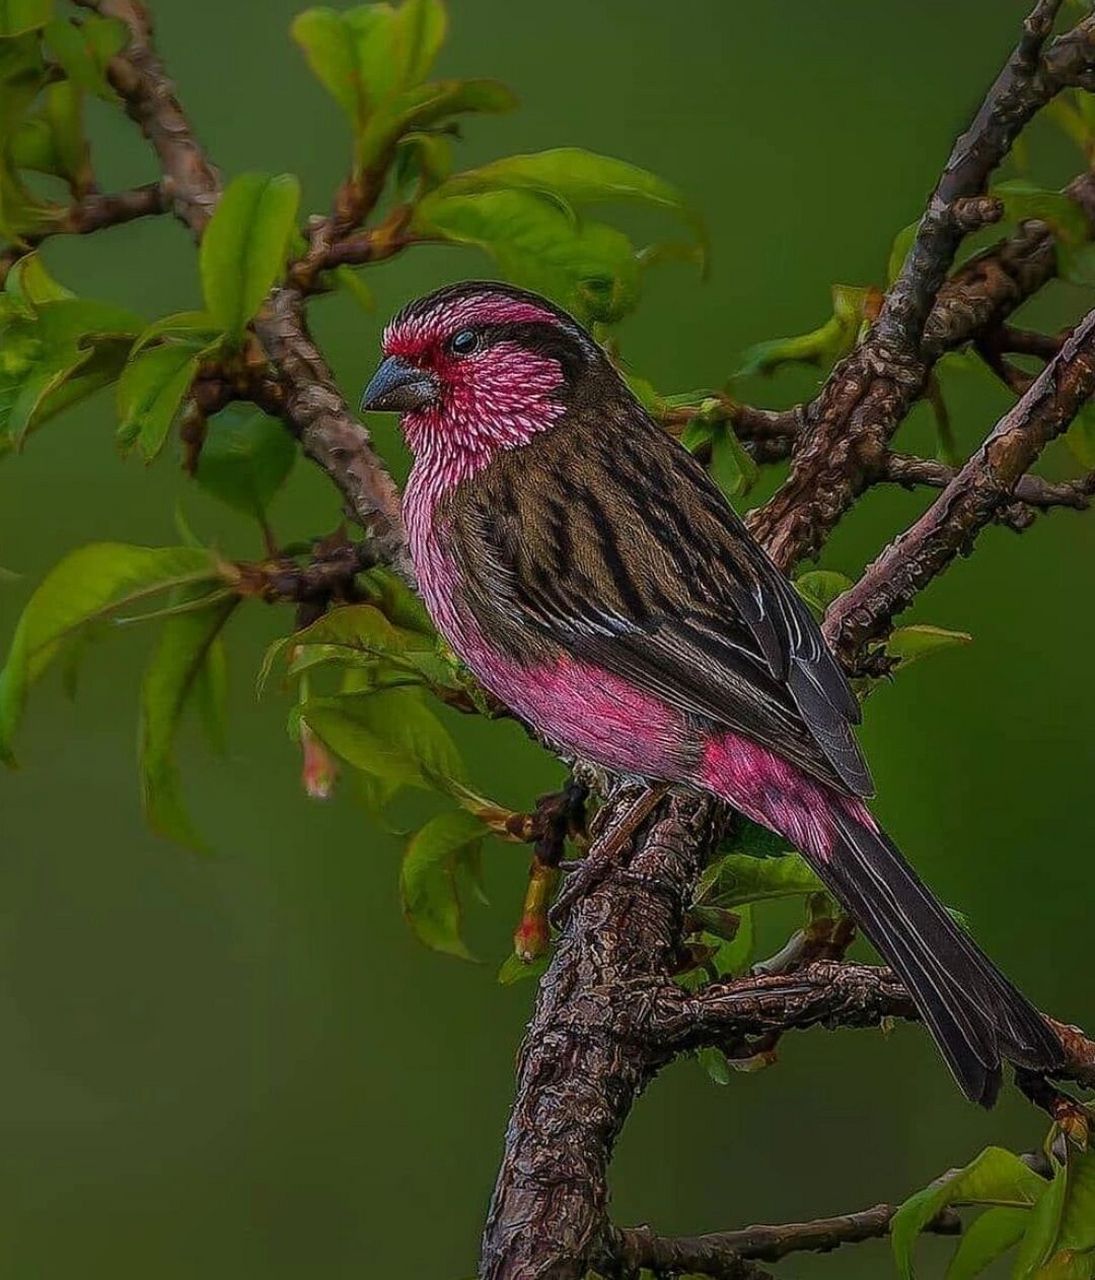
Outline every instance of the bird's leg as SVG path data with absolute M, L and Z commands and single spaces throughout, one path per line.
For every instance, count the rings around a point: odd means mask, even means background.
M 585 896 L 605 878 L 621 852 L 664 797 L 668 789 L 668 783 L 659 783 L 645 788 L 632 803 L 618 823 L 592 844 L 586 856 L 569 874 L 563 889 L 558 896 L 549 916 L 552 923 L 559 927 L 579 899 Z

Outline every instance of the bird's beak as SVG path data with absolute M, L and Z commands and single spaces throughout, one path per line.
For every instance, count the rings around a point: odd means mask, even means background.
M 397 356 L 388 356 L 380 365 L 363 393 L 360 407 L 362 411 L 383 411 L 406 412 L 423 407 L 436 399 L 439 391 L 437 380 L 428 372 Z

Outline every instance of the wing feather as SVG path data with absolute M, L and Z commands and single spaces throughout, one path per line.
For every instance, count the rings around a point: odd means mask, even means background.
M 500 453 L 478 477 L 457 489 L 450 506 L 453 548 L 461 563 L 467 606 L 519 657 L 537 643 L 555 645 L 579 658 L 593 661 L 703 722 L 746 735 L 834 786 L 866 796 L 872 785 L 853 733 L 860 708 L 805 603 L 759 548 L 702 468 L 632 401 L 618 421 L 604 421 L 610 410 L 570 416 L 520 450 Z

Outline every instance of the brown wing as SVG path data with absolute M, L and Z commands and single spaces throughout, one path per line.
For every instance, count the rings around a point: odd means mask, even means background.
M 872 784 L 850 726 L 859 720 L 859 707 L 804 602 L 759 549 L 702 468 L 633 402 L 624 409 L 571 410 L 561 423 L 519 450 L 501 453 L 474 482 L 460 487 L 451 499 L 452 537 L 463 570 L 467 605 L 514 657 L 527 658 L 548 646 L 601 665 L 696 719 L 746 735 L 832 785 L 866 795 Z

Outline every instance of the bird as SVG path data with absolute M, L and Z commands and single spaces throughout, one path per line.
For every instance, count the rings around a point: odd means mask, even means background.
M 905 985 L 960 1088 L 970 1100 L 991 1107 L 1000 1089 L 1003 1063 L 1045 1076 L 1062 1066 L 1062 1044 L 1043 1018 L 950 915 L 886 835 L 866 804 L 873 785 L 854 733 L 860 706 L 803 598 L 762 550 L 699 462 L 646 412 L 605 350 L 571 314 L 546 298 L 503 282 L 465 280 L 405 305 L 382 332 L 383 358 L 362 396 L 361 411 L 397 412 L 413 461 L 401 508 L 419 592 L 440 634 L 484 686 L 561 753 L 628 777 L 708 792 L 793 845 Z

